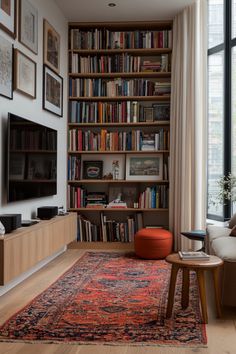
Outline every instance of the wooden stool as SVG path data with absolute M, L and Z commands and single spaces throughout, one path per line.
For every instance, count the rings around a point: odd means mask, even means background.
M 187 308 L 189 303 L 189 271 L 190 269 L 195 271 L 197 275 L 199 290 L 203 323 L 208 323 L 207 307 L 205 289 L 204 270 L 211 270 L 212 272 L 214 282 L 215 298 L 216 305 L 217 317 L 221 317 L 221 311 L 219 289 L 219 281 L 218 283 L 219 275 L 219 267 L 224 263 L 221 259 L 215 256 L 210 256 L 210 259 L 206 261 L 196 260 L 181 260 L 178 254 L 167 255 L 166 261 L 172 264 L 171 276 L 169 289 L 168 302 L 166 316 L 167 318 L 171 318 L 174 300 L 175 286 L 178 271 L 181 267 L 183 271 L 182 294 L 182 299 L 181 304 L 183 309 Z

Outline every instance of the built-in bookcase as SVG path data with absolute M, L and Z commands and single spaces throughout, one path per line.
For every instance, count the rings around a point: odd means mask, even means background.
M 68 210 L 78 211 L 78 241 L 132 242 L 135 231 L 143 226 L 168 226 L 169 190 L 170 105 L 171 81 L 172 21 L 146 23 L 142 22 L 92 23 L 69 23 L 69 106 L 68 129 Z M 125 209 L 120 203 L 108 206 L 111 201 L 120 198 L 127 205 Z

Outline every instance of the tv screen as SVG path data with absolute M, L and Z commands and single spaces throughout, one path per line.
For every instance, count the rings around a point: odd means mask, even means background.
M 53 195 L 57 193 L 57 131 L 40 124 L 18 116 L 10 113 L 9 112 L 8 117 L 7 171 L 7 180 L 8 202 L 18 201 L 27 199 L 43 197 Z

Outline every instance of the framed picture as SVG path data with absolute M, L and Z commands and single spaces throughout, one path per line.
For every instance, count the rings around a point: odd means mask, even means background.
M 163 179 L 163 158 L 162 154 L 155 154 L 139 155 L 127 154 L 126 159 L 126 180 L 137 180 L 154 181 Z
M 103 173 L 103 161 L 83 161 L 83 179 L 102 179 Z
M 14 89 L 31 98 L 36 98 L 36 63 L 27 56 L 18 50 L 16 48 L 14 51 L 15 53 L 14 68 Z
M 23 154 L 17 154 L 11 153 L 10 163 L 9 168 L 9 179 L 12 180 L 23 180 L 25 175 L 25 155 Z
M 128 208 L 133 208 L 134 206 L 134 204 L 137 200 L 137 187 L 133 186 L 109 186 L 108 197 L 109 202 L 111 202 L 120 197 L 122 202 L 126 202 Z
M 9 35 L 14 38 L 16 37 L 16 0 L 1 0 L 0 3 L 0 28 L 4 31 Z
M 49 67 L 58 73 L 59 73 L 60 67 L 60 36 L 50 24 L 44 19 L 44 38 L 43 42 L 44 54 L 44 64 L 48 65 Z
M 58 116 L 62 117 L 63 113 L 63 78 L 53 71 L 48 67 L 44 64 L 43 77 L 43 108 Z
M 160 103 L 156 104 L 153 104 L 153 109 L 154 121 L 166 120 L 170 120 L 170 104 L 168 103 Z
M 7 98 L 12 99 L 13 97 L 13 46 L 9 41 L 4 38 L 0 36 L 0 89 L 0 95 L 1 95 Z
M 29 49 L 36 54 L 38 53 L 38 14 L 37 10 L 33 7 L 29 1 L 25 0 L 20 0 L 19 11 L 19 41 Z
M 153 108 L 151 107 L 144 107 L 144 121 L 147 122 L 153 122 Z

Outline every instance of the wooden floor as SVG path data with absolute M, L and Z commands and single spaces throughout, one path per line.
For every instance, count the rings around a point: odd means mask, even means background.
M 209 323 L 207 326 L 208 348 L 184 348 L 168 347 L 146 346 L 131 346 L 87 345 L 62 345 L 46 344 L 0 343 L 0 354 L 97 354 L 154 354 L 158 353 L 163 354 L 188 354 L 192 353 L 205 354 L 236 354 L 236 309 L 223 309 L 223 318 L 219 320 L 215 318 L 214 303 L 214 296 L 210 285 L 207 284 L 207 291 L 209 319 Z M 55 280 L 83 254 L 86 250 L 70 249 L 19 285 L 9 292 L 0 298 L 0 325 L 17 311 L 25 305 L 39 293 L 49 286 Z M 210 280 L 206 283 L 211 283 Z

